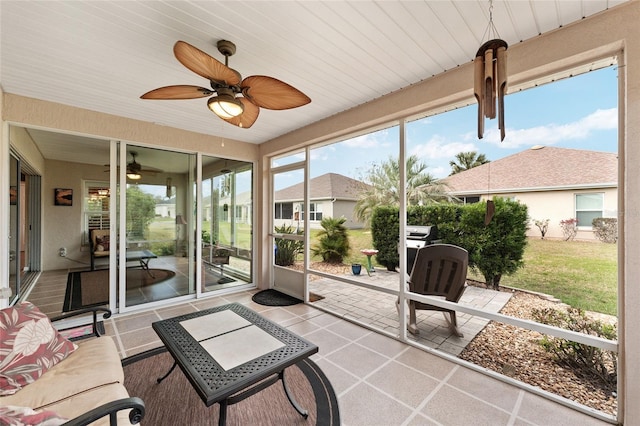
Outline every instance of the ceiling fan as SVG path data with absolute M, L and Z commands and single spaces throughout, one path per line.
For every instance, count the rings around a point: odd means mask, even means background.
M 127 164 L 127 171 L 126 169 L 127 178 L 133 180 L 138 180 L 142 178 L 142 173 L 154 175 L 163 171 L 157 168 L 149 167 L 144 167 L 136 161 L 136 157 L 139 153 L 131 151 L 130 154 L 132 157 L 132 161 Z M 108 168 L 105 172 L 109 172 Z M 110 165 L 104 165 L 108 167 Z
M 311 102 L 310 98 L 297 89 L 284 82 L 272 77 L 257 75 L 242 79 L 240 73 L 228 66 L 228 58 L 237 52 L 235 44 L 226 40 L 219 40 L 216 45 L 219 51 L 225 58 L 224 64 L 197 48 L 183 41 L 176 41 L 173 50 L 176 57 L 185 67 L 210 81 L 211 89 L 189 85 L 179 85 L 167 86 L 152 90 L 142 95 L 142 99 L 164 100 L 185 99 L 191 99 L 212 96 L 207 102 L 208 108 L 226 122 L 242 128 L 250 128 L 258 117 L 260 108 L 275 110 L 281 110 L 299 107 Z

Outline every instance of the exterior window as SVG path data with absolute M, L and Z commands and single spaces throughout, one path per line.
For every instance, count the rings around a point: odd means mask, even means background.
M 109 184 L 102 182 L 86 182 L 83 200 L 83 244 L 88 246 L 90 230 L 98 229 L 99 230 L 107 230 L 110 228 L 109 205 Z
M 313 221 L 321 221 L 322 217 L 321 204 L 314 203 L 310 203 L 310 220 Z
M 317 203 L 310 203 L 310 221 L 321 221 L 322 217 L 321 204 Z M 301 220 L 304 220 L 304 207 L 302 204 L 302 215 Z
M 463 203 L 466 204 L 478 203 L 480 200 L 480 196 L 464 196 L 463 198 L 462 196 Z
M 287 219 L 291 220 L 293 217 L 293 203 L 276 203 L 274 211 L 275 219 Z
M 575 198 L 576 212 L 576 217 L 578 220 L 578 227 L 591 228 L 592 226 L 592 222 L 594 218 L 603 217 L 604 195 L 603 193 L 589 193 L 585 194 L 576 194 Z

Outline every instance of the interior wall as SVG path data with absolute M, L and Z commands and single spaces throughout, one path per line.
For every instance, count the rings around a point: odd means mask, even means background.
M 632 1 L 554 31 L 509 47 L 508 54 L 509 86 L 513 88 L 532 80 L 564 71 L 610 56 L 618 56 L 620 77 L 619 110 L 620 117 L 619 136 L 620 177 L 619 182 L 619 224 L 621 236 L 619 244 L 619 281 L 620 285 L 619 334 L 621 343 L 619 355 L 619 420 L 627 424 L 640 424 L 640 404 L 631 402 L 640 400 L 640 369 L 633 368 L 640 353 L 640 334 L 636 331 L 640 320 L 640 287 L 635 285 L 640 272 L 640 257 L 636 255 L 640 250 L 640 202 L 640 172 L 636 166 L 640 161 L 640 42 L 640 2 Z M 440 111 L 447 105 L 468 102 L 473 103 L 473 63 L 469 63 L 404 89 L 292 132 L 260 145 L 262 177 L 258 191 L 264 199 L 268 199 L 269 160 L 271 156 L 343 136 L 399 118 L 427 111 Z M 259 224 L 260 246 L 268 247 L 268 210 L 263 210 Z M 261 255 L 259 269 L 264 275 L 260 280 L 267 282 L 269 254 L 264 250 Z
M 108 173 L 104 173 L 104 167 L 60 161 L 46 160 L 46 171 L 42 179 L 42 208 L 43 218 L 42 227 L 43 231 L 42 246 L 42 270 L 51 270 L 90 267 L 90 260 L 88 247 L 82 247 L 82 222 L 83 186 L 84 180 L 108 182 Z M 73 201 L 72 206 L 59 206 L 54 204 L 54 188 L 65 188 L 73 190 Z M 67 248 L 67 257 L 60 257 L 58 253 L 61 247 Z
M 253 162 L 258 161 L 259 149 L 257 145 L 239 141 L 224 139 L 224 145 L 219 137 L 196 133 L 155 124 L 97 112 L 46 101 L 5 93 L 4 100 L 3 120 L 33 127 L 40 127 L 49 130 L 72 133 L 110 140 L 121 140 L 133 143 L 149 144 L 158 147 L 174 148 L 227 158 Z

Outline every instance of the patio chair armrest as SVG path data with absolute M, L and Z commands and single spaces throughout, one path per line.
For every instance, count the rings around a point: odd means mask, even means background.
M 110 309 L 102 307 L 93 307 L 70 312 L 51 318 L 51 322 L 59 321 L 65 319 L 83 315 L 90 313 L 92 314 L 92 326 L 93 334 L 97 337 L 101 337 L 97 327 L 97 317 L 99 312 L 105 312 L 102 316 L 103 319 L 107 319 L 111 317 L 112 313 Z
M 117 413 L 122 410 L 131 409 L 129 416 L 129 420 L 131 424 L 138 424 L 143 419 L 145 412 L 145 406 L 143 400 L 137 397 L 124 398 L 104 404 L 89 411 L 63 424 L 63 426 L 81 426 L 88 425 L 106 416 L 109 416 L 109 424 L 113 426 L 117 425 Z

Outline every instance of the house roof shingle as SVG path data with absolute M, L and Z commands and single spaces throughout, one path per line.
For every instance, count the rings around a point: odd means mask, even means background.
M 314 200 L 321 199 L 357 200 L 358 194 L 361 190 L 363 183 L 359 181 L 340 174 L 332 173 L 327 173 L 310 180 L 310 199 Z M 303 199 L 303 183 L 298 183 L 275 192 L 274 197 L 276 201 L 294 201 Z
M 444 178 L 442 182 L 448 185 L 449 192 L 453 194 L 499 192 L 499 191 L 546 190 L 557 188 L 577 188 L 611 186 L 617 186 L 618 159 L 616 153 L 571 149 L 545 146 L 532 148 L 473 168 Z

